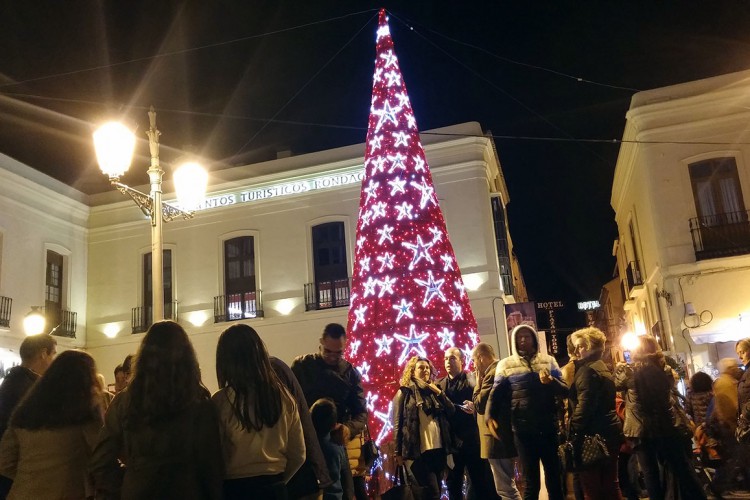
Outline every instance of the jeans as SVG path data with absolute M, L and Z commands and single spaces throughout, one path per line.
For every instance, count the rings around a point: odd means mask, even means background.
M 521 500 L 520 494 L 516 486 L 515 479 L 514 458 L 500 458 L 498 459 L 488 459 L 492 471 L 496 493 L 503 500 Z
M 678 438 L 670 437 L 662 437 L 660 438 L 643 438 L 640 443 L 635 449 L 649 495 L 650 500 L 663 500 L 667 497 L 672 498 L 680 498 L 684 500 L 695 499 L 702 500 L 706 498 L 699 480 L 687 455 L 685 448 Z M 667 481 L 662 481 L 662 468 L 666 469 L 663 474 Z
M 416 479 L 418 484 L 424 488 L 423 495 L 423 500 L 439 500 L 441 491 L 441 482 L 443 474 L 447 464 L 447 457 L 444 449 L 432 449 L 422 453 L 420 457 L 415 460 L 411 463 L 410 470 Z
M 541 486 L 539 465 L 540 461 L 544 467 L 545 475 L 545 482 L 550 500 L 564 500 L 562 481 L 562 473 L 557 453 L 558 439 L 556 434 L 550 433 L 519 434 L 515 438 L 520 461 L 525 479 L 524 500 L 538 500 Z

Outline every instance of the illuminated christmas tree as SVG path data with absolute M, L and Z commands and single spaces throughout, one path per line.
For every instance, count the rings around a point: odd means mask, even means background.
M 416 354 L 430 358 L 440 370 L 444 350 L 454 345 L 464 353 L 464 366 L 469 367 L 471 350 L 478 341 L 476 324 L 440 209 L 414 115 L 398 63 L 385 12 L 380 10 L 376 42 L 377 50 L 365 159 L 365 170 L 359 208 L 354 268 L 348 322 L 348 358 L 361 374 L 369 412 L 371 433 L 379 444 L 391 435 L 391 402 L 399 386 L 399 380 L 407 360 Z

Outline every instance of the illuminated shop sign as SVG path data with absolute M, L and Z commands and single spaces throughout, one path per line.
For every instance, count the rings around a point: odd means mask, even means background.
M 364 175 L 364 168 L 360 166 L 349 170 L 311 178 L 254 186 L 235 193 L 229 193 L 217 196 L 207 197 L 204 201 L 196 210 L 202 210 L 229 206 L 244 203 L 281 197 L 353 184 L 362 182 Z
M 596 300 L 589 300 L 591 301 L 579 302 L 578 301 L 577 307 L 578 305 L 578 310 L 584 311 L 593 310 L 599 308 L 600 306 L 599 302 Z

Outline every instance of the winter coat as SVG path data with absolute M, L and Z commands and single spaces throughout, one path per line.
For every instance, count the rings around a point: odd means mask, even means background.
M 94 495 L 87 471 L 87 466 L 101 426 L 101 421 L 87 423 L 51 429 L 23 429 L 10 426 L 0 442 L 0 472 L 3 476 L 13 479 L 13 485 L 7 497 L 9 500 L 20 499 L 82 499 Z
M 672 402 L 672 397 L 671 393 L 674 380 L 667 368 L 661 368 L 653 363 L 638 363 L 631 365 L 620 363 L 615 370 L 615 389 L 619 391 L 625 391 L 625 418 L 623 428 L 624 435 L 628 438 L 654 438 L 675 436 L 676 432 L 671 408 Z
M 515 434 L 557 434 L 559 430 L 559 407 L 557 398 L 568 396 L 568 387 L 562 380 L 561 371 L 554 357 L 538 352 L 538 335 L 536 338 L 537 352 L 527 360 L 517 352 L 516 333 L 523 328 L 536 332 L 527 325 L 518 325 L 511 333 L 512 355 L 499 361 L 495 370 L 494 385 L 490 395 L 487 411 L 484 413 L 499 422 L 503 419 L 502 408 L 510 404 L 510 417 Z M 546 368 L 554 380 L 548 384 L 542 384 L 539 373 Z
M 709 406 L 714 396 L 711 391 L 703 392 L 695 392 L 689 391 L 686 400 L 685 410 L 697 427 L 707 421 L 706 420 Z
M 474 415 L 465 412 L 458 408 L 456 408 L 455 412 L 448 418 L 451 430 L 457 441 L 461 443 L 460 447 L 463 451 L 479 449 L 479 432 Z M 469 374 L 462 372 L 451 380 L 448 376 L 439 379 L 436 383 L 451 401 L 454 405 L 463 405 L 463 401 L 472 401 L 472 397 L 476 383 L 473 374 Z
M 517 456 L 510 418 L 510 407 L 508 406 L 502 417 L 498 420 L 499 426 L 498 432 L 501 438 L 499 441 L 491 433 L 487 425 L 485 416 L 490 394 L 494 384 L 495 371 L 498 361 L 494 361 L 487 369 L 481 383 L 477 384 L 473 394 L 473 402 L 475 406 L 477 421 L 480 437 L 480 453 L 482 459 L 495 458 L 511 458 Z
M 737 389 L 738 397 L 738 408 L 742 408 L 750 399 L 750 363 L 744 367 L 744 371 L 738 383 Z
M 738 382 L 730 373 L 722 373 L 714 383 L 713 387 L 714 397 L 714 410 L 711 417 L 715 418 L 718 424 L 727 429 L 727 434 L 733 436 L 737 425 L 738 403 Z
M 415 393 L 418 389 L 414 383 L 407 387 L 401 387 L 394 397 L 393 408 L 393 434 L 395 438 L 395 455 L 408 459 L 415 460 L 421 456 L 420 441 L 420 424 L 418 412 L 423 410 L 418 408 Z M 438 422 L 442 447 L 448 454 L 458 452 L 457 445 L 452 438 L 448 417 L 455 411 L 455 407 L 446 394 L 442 392 L 435 397 L 442 408 L 436 409 L 434 416 Z M 422 398 L 427 398 L 433 392 L 429 389 L 424 389 Z
M 569 399 L 571 406 L 571 412 L 569 428 L 570 439 L 575 443 L 582 440 L 583 436 L 598 434 L 606 441 L 609 447 L 613 448 L 618 446 L 622 440 L 622 426 L 615 409 L 616 393 L 612 373 L 601 359 L 601 352 L 575 362 L 575 376 L 570 390 Z
M 220 498 L 223 475 L 223 464 L 218 417 L 213 403 L 207 398 L 196 403 L 190 408 L 169 420 L 146 426 L 131 427 L 126 424 L 125 419 L 130 402 L 130 393 L 127 388 L 117 395 L 109 408 L 90 463 L 90 469 L 96 489 L 108 493 L 103 498 L 115 497 L 121 482 L 120 499 L 125 500 L 207 500 Z M 118 457 L 125 465 L 124 477 L 118 463 Z
M 338 421 L 349 428 L 351 439 L 361 433 L 367 423 L 367 409 L 359 373 L 348 361 L 341 359 L 338 365 L 334 367 L 327 365 L 319 353 L 298 356 L 292 363 L 291 368 L 301 386 L 307 402 L 308 406 L 312 406 L 318 399 L 329 398 L 333 400 L 337 409 Z
M 39 375 L 27 368 L 22 366 L 15 366 L 8 371 L 0 386 L 0 438 L 8 427 L 11 414 L 20 401 L 39 377 Z

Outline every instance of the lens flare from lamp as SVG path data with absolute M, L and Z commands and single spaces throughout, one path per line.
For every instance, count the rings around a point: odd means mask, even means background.
M 632 332 L 626 332 L 621 339 L 621 345 L 625 351 L 633 351 L 637 347 L 639 342 L 638 340 L 638 336 Z
M 136 140 L 133 132 L 123 125 L 117 122 L 110 122 L 103 125 L 94 132 L 93 136 L 96 154 L 101 171 L 111 179 L 117 179 L 123 175 L 128 169 L 131 163 Z
M 28 336 L 40 334 L 44 332 L 46 325 L 46 320 L 43 314 L 39 311 L 37 307 L 32 307 L 32 311 L 26 315 L 23 321 L 23 326 L 25 334 Z
M 104 327 L 103 332 L 106 337 L 111 338 L 115 338 L 120 331 L 121 329 L 118 323 L 109 323 Z
M 285 316 L 288 315 L 293 311 L 297 304 L 296 300 L 287 298 L 289 299 L 284 299 L 277 301 L 274 307 L 276 311 Z
M 204 201 L 208 179 L 208 175 L 205 169 L 197 163 L 193 162 L 188 162 L 183 164 L 174 172 L 173 176 L 174 186 L 180 207 L 186 210 L 195 210 Z

